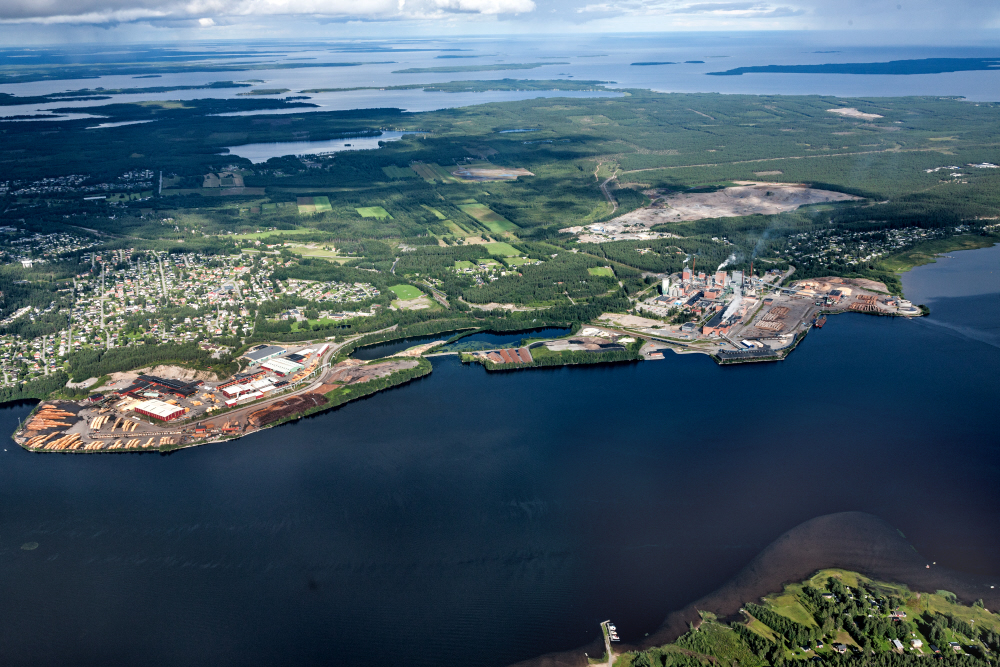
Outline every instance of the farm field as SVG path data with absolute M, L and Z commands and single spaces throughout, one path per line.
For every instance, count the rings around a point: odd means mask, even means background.
M 497 255 L 507 257 L 513 257 L 521 255 L 522 253 L 508 243 L 502 242 L 486 243 L 486 248 L 491 255 Z
M 510 232 L 517 229 L 518 227 L 505 218 L 492 211 L 488 206 L 478 203 L 458 204 L 458 208 L 464 213 L 475 219 L 488 228 L 491 232 L 498 233 Z
M 382 206 L 374 206 L 372 207 L 364 207 L 356 208 L 357 213 L 364 218 L 389 219 L 393 218 Z

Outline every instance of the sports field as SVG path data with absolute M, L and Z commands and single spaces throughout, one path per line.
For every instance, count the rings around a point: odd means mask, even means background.
M 596 267 L 588 269 L 588 274 L 596 276 L 614 277 L 614 273 L 612 269 L 608 267 Z
M 423 296 L 423 292 L 413 286 L 400 284 L 400 285 L 391 286 L 390 289 L 392 291 L 398 296 L 400 300 L 411 300 Z
M 393 218 L 382 206 L 374 206 L 372 207 L 364 207 L 354 209 L 364 218 L 391 219 Z
M 502 242 L 486 243 L 486 248 L 491 255 L 495 255 L 507 257 L 513 257 L 522 254 L 516 249 L 507 243 Z
M 518 229 L 516 225 L 494 212 L 485 205 L 480 203 L 469 203 L 467 204 L 458 204 L 458 208 L 464 213 L 475 219 L 481 223 L 494 233 L 501 233 Z

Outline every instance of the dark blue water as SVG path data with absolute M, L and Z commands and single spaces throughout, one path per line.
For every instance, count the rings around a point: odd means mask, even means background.
M 481 367 L 442 357 L 429 377 L 326 414 L 240 440 L 166 455 L 79 455 L 30 454 L 10 444 L 0 456 L 0 660 L 4 665 L 175 665 L 318 664 L 497 665 L 587 643 L 597 637 L 597 622 L 612 617 L 627 641 L 657 628 L 665 615 L 720 585 L 777 535 L 813 516 L 845 510 L 869 511 L 898 526 L 927 558 L 962 571 L 1000 574 L 1000 454 L 996 410 L 1000 348 L 949 326 L 987 333 L 1000 323 L 991 271 L 1000 264 L 996 247 L 916 269 L 905 281 L 907 297 L 931 305 L 932 318 L 919 321 L 852 315 L 832 317 L 784 362 L 721 368 L 702 355 L 668 356 L 662 362 L 489 374 Z M 0 430 L 10 431 L 28 407 L 0 410 Z
M 480 332 L 462 338 L 457 342 L 468 348 L 469 343 L 483 343 L 484 349 L 515 344 L 527 337 L 536 338 L 552 338 L 566 335 L 571 331 L 567 328 L 548 327 L 513 333 L 502 333 Z M 357 349 L 351 356 L 363 360 L 371 360 L 386 357 L 397 353 L 419 344 L 437 341 L 445 341 L 456 335 L 455 331 L 427 336 L 418 336 L 382 343 L 371 345 Z

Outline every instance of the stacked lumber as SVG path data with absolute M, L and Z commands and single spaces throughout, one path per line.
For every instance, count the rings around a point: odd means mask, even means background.
M 72 422 L 63 421 L 66 417 L 75 418 L 74 414 L 58 408 L 50 404 L 45 404 L 33 415 L 26 425 L 26 430 L 30 432 L 36 432 L 51 428 L 66 428 L 72 425 Z
M 48 443 L 44 447 L 45 450 L 60 451 L 68 449 L 76 449 L 83 443 L 79 443 L 81 435 L 77 434 L 62 434 L 62 436 Z

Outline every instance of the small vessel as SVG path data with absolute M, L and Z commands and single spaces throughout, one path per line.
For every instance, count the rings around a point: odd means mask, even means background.
M 822 328 L 825 324 L 827 319 L 826 316 L 820 316 L 815 320 L 814 325 L 817 328 Z

